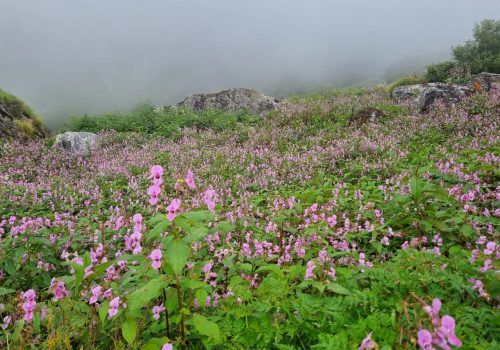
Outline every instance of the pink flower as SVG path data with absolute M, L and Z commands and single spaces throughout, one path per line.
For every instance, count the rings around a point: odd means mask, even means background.
M 151 168 L 150 173 L 150 177 L 148 178 L 151 178 L 153 182 L 153 184 L 158 186 L 162 184 L 163 182 L 162 178 L 164 171 L 164 169 L 159 165 L 153 165 Z
M 484 254 L 489 255 L 490 255 L 495 251 L 496 247 L 496 243 L 492 241 L 486 244 L 486 249 L 484 249 Z
M 433 346 L 432 345 L 432 336 L 431 332 L 425 329 L 423 329 L 418 332 L 418 344 L 422 349 L 427 350 L 434 350 Z
M 214 212 L 215 204 L 215 199 L 216 195 L 215 191 L 209 188 L 209 189 L 206 190 L 204 194 L 204 201 L 208 208 L 211 212 Z
M 62 299 L 69 296 L 69 291 L 66 289 L 64 281 L 59 281 L 55 278 L 54 277 L 51 281 L 50 289 L 54 294 L 55 296 L 54 301 L 56 301 L 60 299 Z
M 441 307 L 441 302 L 439 299 L 435 298 L 432 303 L 432 308 L 428 305 L 424 306 L 423 308 L 431 318 L 432 319 L 432 323 L 435 325 L 439 324 L 439 311 Z
M 370 349 L 374 349 L 377 345 L 378 344 L 371 339 L 372 332 L 370 332 L 367 336 L 362 342 L 358 350 Z
M 118 312 L 119 307 L 121 302 L 120 299 L 120 297 L 114 297 L 116 298 L 112 299 L 109 305 L 108 314 L 108 319 L 110 319 L 114 317 Z
M 151 253 L 149 257 L 152 261 L 152 267 L 155 269 L 159 269 L 161 266 L 162 253 L 160 249 L 154 249 Z
M 193 174 L 191 170 L 188 170 L 187 175 L 185 179 L 185 182 L 189 188 L 193 189 L 197 188 L 196 187 L 194 180 Z
M 150 199 L 149 201 L 150 205 L 156 205 L 159 199 L 159 195 L 161 191 L 161 189 L 158 185 L 154 184 L 148 189 L 148 194 L 150 195 Z
M 22 308 L 23 309 L 25 313 L 24 318 L 25 321 L 29 322 L 33 319 L 35 307 L 36 307 L 36 302 L 35 300 L 36 296 L 36 292 L 32 289 L 30 289 L 22 294 L 24 301 Z
M 92 295 L 89 301 L 89 304 L 93 304 L 97 302 L 98 300 L 102 295 L 102 288 L 100 285 L 96 285 L 91 288 L 91 293 Z
M 441 320 L 441 326 L 438 330 L 438 332 L 443 334 L 448 340 L 449 343 L 455 346 L 460 347 L 462 344 L 460 340 L 456 337 L 455 332 L 455 322 L 454 318 L 448 315 L 444 315 Z
M 202 269 L 205 274 L 208 274 L 210 272 L 213 265 L 212 263 L 208 263 L 204 265 L 203 269 Z
M 313 272 L 316 266 L 315 265 L 313 261 L 309 261 L 307 264 L 306 274 L 305 272 L 304 280 L 311 279 L 313 276 Z
M 168 343 L 167 343 L 163 345 L 162 350 L 173 350 L 173 348 L 172 344 Z
M 2 327 L 3 329 L 7 329 L 12 320 L 11 316 L 6 316 L 3 318 L 3 322 Z
M 160 313 L 165 311 L 165 308 L 163 304 L 158 305 L 160 306 L 155 305 L 152 310 L 153 314 L 153 318 L 156 320 L 158 320 L 160 317 Z
M 167 216 L 170 221 L 172 221 L 175 219 L 176 215 L 181 203 L 181 200 L 179 199 L 174 199 L 169 205 L 166 209 L 167 209 Z
M 135 224 L 136 225 L 141 225 L 143 221 L 143 218 L 141 214 L 139 213 L 138 213 L 133 216 L 133 221 Z

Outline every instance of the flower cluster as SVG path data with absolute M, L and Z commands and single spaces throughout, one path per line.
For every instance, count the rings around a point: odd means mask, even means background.
M 152 261 L 152 266 L 154 269 L 158 269 L 161 267 L 162 251 L 159 249 L 155 249 L 150 253 L 149 257 Z
M 65 283 L 64 281 L 58 281 L 56 278 L 52 278 L 51 283 L 49 289 L 54 293 L 55 297 L 54 296 L 54 301 L 68 297 L 70 293 L 69 292 L 66 288 Z
M 148 190 L 148 195 L 149 193 L 150 197 L 149 201 L 150 205 L 155 205 L 157 204 L 159 199 L 159 195 L 161 191 L 161 186 L 163 183 L 163 176 L 164 170 L 162 166 L 158 165 L 154 165 L 151 167 L 149 179 L 152 179 L 152 184 Z
M 424 311 L 430 316 L 434 328 L 432 332 L 427 329 L 421 329 L 418 333 L 418 345 L 424 350 L 434 350 L 433 344 L 444 350 L 450 350 L 452 346 L 461 347 L 462 344 L 455 334 L 455 319 L 447 314 L 440 318 L 439 313 L 441 306 L 441 301 L 438 299 L 434 299 L 431 306 L 424 304 L 423 307 Z
M 122 301 L 121 301 L 120 297 L 116 297 L 112 299 L 109 304 L 108 315 L 108 319 L 110 319 L 114 317 L 118 312 L 119 311 L 119 307 L 126 308 L 127 304 Z
M 32 289 L 28 290 L 22 294 L 23 301 L 22 308 L 25 314 L 24 315 L 24 320 L 28 321 L 30 323 L 33 318 L 35 309 L 37 304 L 35 300 L 36 296 L 36 292 Z

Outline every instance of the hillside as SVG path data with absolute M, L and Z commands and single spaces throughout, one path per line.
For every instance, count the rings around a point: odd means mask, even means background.
M 40 118 L 34 114 L 30 107 L 17 97 L 7 92 L 0 89 L 0 136 L 2 139 L 7 138 L 38 138 L 45 137 L 47 133 Z
M 330 90 L 290 97 L 263 117 L 234 112 L 139 109 L 122 119 L 117 116 L 74 120 L 74 129 L 99 132 L 101 146 L 85 155 L 71 155 L 40 141 L 5 143 L 0 151 L 0 299 L 4 327 L 0 339 L 1 348 L 150 349 L 177 349 L 399 349 L 433 348 L 431 343 L 444 349 L 461 345 L 463 349 L 494 349 L 499 347 L 498 306 L 499 295 L 500 161 L 500 90 L 480 91 L 456 104 L 436 103 L 424 113 L 413 101 L 395 103 L 384 86 L 371 89 Z M 124 132 L 111 131 L 117 124 Z

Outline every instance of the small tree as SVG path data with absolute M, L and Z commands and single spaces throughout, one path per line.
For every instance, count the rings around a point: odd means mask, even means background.
M 485 20 L 475 25 L 473 33 L 473 40 L 469 40 L 464 44 L 453 48 L 453 56 L 458 65 L 469 68 L 472 74 L 476 74 L 484 71 L 500 73 L 500 20 Z
M 453 60 L 428 66 L 426 70 L 426 79 L 431 82 L 443 82 L 447 80 L 458 81 L 469 78 L 471 74 L 477 74 L 484 71 L 495 73 L 500 73 L 500 20 L 483 20 L 475 25 L 473 32 L 473 39 L 467 41 L 463 44 L 452 48 Z

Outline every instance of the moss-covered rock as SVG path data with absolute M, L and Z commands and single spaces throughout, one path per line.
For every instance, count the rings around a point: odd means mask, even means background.
M 25 104 L 22 100 L 11 94 L 0 89 L 0 138 L 42 138 L 47 135 L 47 131 L 44 126 L 42 120 L 34 113 L 30 107 Z

